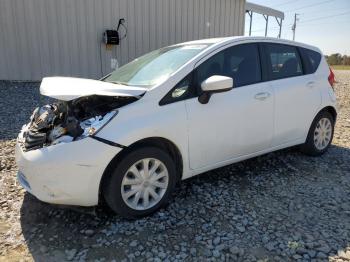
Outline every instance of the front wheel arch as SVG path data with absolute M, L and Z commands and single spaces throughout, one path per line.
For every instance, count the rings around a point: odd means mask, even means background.
M 165 138 L 159 137 L 150 137 L 148 138 L 142 139 L 136 142 L 125 148 L 116 155 L 110 162 L 105 169 L 100 181 L 99 190 L 99 195 L 98 199 L 100 204 L 104 204 L 105 202 L 103 195 L 103 188 L 105 188 L 106 183 L 111 175 L 113 170 L 114 170 L 122 158 L 123 158 L 128 154 L 134 150 L 138 148 L 145 147 L 155 147 L 160 149 L 164 151 L 170 155 L 174 162 L 176 166 L 177 178 L 177 183 L 182 180 L 183 168 L 183 159 L 179 149 L 174 143 L 169 140 Z

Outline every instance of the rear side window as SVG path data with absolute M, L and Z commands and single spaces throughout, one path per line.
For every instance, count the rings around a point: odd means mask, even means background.
M 314 73 L 317 69 L 320 63 L 321 59 L 321 54 L 315 51 L 308 49 L 304 48 L 300 48 L 301 54 L 303 58 L 305 65 L 305 72 L 306 74 L 310 74 Z
M 293 46 L 278 44 L 264 44 L 265 48 L 268 62 L 267 64 L 270 77 L 272 80 L 285 78 L 303 75 L 302 67 L 301 62 L 297 48 Z

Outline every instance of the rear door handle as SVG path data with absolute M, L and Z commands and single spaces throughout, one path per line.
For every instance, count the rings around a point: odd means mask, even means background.
M 313 81 L 311 81 L 307 83 L 306 86 L 310 88 L 313 88 L 315 84 L 315 82 Z
M 263 101 L 264 100 L 268 98 L 269 96 L 270 98 L 270 93 L 266 92 L 259 92 L 261 93 L 257 93 L 254 97 L 255 99 Z

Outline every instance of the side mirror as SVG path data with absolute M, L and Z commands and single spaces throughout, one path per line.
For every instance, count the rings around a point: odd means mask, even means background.
M 223 76 L 217 75 L 215 75 L 208 78 L 204 81 L 201 84 L 202 93 L 199 97 L 198 99 L 200 103 L 205 104 L 209 102 L 210 98 L 213 93 L 225 92 L 231 90 L 233 87 L 233 79 L 230 77 Z

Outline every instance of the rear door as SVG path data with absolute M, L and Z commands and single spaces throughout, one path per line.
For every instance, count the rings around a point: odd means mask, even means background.
M 321 101 L 320 93 L 316 87 L 315 79 L 313 74 L 305 74 L 302 61 L 297 47 L 289 45 L 270 43 L 263 44 L 264 56 L 266 61 L 267 73 L 271 84 L 274 90 L 275 99 L 274 122 L 274 136 L 272 146 L 278 146 L 302 139 L 305 135 L 310 125 L 310 119 L 312 119 Z

